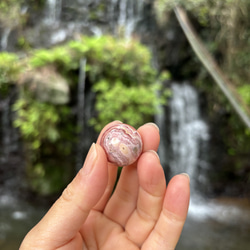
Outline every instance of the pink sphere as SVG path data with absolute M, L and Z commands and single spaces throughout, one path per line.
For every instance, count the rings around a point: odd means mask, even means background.
M 119 166 L 125 166 L 129 165 L 133 163 L 137 160 L 140 155 L 142 151 L 142 140 L 140 135 L 135 128 L 129 125 L 125 124 L 118 124 L 113 126 L 112 126 L 105 131 L 102 136 L 100 144 L 104 149 L 106 153 L 109 162 L 114 163 Z

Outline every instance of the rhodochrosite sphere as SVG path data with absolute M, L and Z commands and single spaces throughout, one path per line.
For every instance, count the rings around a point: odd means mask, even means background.
M 101 145 L 104 149 L 106 153 L 107 157 L 110 162 L 114 163 L 119 166 L 124 166 L 129 165 L 136 161 L 140 155 L 142 151 L 142 140 L 140 134 L 136 130 L 136 129 L 129 125 L 125 124 L 119 124 L 112 126 L 105 131 L 101 138 Z

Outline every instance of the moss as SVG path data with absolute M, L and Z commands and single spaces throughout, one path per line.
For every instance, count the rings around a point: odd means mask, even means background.
M 250 108 L 250 85 L 248 84 L 246 84 L 241 86 L 238 89 L 238 91 L 241 97 L 246 104 L 249 105 Z

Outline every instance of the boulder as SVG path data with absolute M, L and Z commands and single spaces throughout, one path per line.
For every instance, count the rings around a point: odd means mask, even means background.
M 62 105 L 68 103 L 70 98 L 70 92 L 68 84 L 65 78 L 64 78 L 52 67 L 45 67 L 34 70 L 23 73 L 19 80 L 19 84 L 25 88 L 26 90 L 30 92 L 33 97 L 40 101 L 49 103 Z

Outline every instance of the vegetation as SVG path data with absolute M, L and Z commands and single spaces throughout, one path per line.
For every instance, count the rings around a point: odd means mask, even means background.
M 30 61 L 31 67 L 41 67 L 45 65 L 52 64 L 69 79 L 72 78 L 72 74 L 79 68 L 79 62 L 82 58 L 86 58 L 87 62 L 86 72 L 87 74 L 87 84 L 91 85 L 92 90 L 96 93 L 96 106 L 97 115 L 90 120 L 90 124 L 98 131 L 106 124 L 112 120 L 119 119 L 136 127 L 146 121 L 151 120 L 153 115 L 157 112 L 157 106 L 161 103 L 165 101 L 168 94 L 168 90 L 158 96 L 155 94 L 160 91 L 160 84 L 157 79 L 157 73 L 151 65 L 151 57 L 150 53 L 146 47 L 142 46 L 139 42 L 134 40 L 129 42 L 123 40 L 115 39 L 109 36 L 104 36 L 100 38 L 83 37 L 81 41 L 70 41 L 67 45 L 58 47 L 48 50 L 43 49 L 36 51 Z M 72 86 L 77 82 L 75 78 L 75 83 L 71 82 Z M 164 80 L 170 76 L 165 75 Z M 162 75 L 158 76 L 163 80 Z
M 17 55 L 11 53 L 7 53 L 3 52 L 4 53 L 0 53 L 0 96 L 4 96 L 8 94 L 10 85 L 14 83 L 17 79 L 19 72 L 20 74 L 21 68 L 21 67 L 19 63 L 18 64 L 18 59 Z
M 58 191 L 68 182 L 71 175 L 66 173 L 73 171 L 75 164 L 74 149 L 77 139 L 76 117 L 72 114 L 76 100 L 71 99 L 69 104 L 59 105 L 49 101 L 42 101 L 36 95 L 32 94 L 33 89 L 39 82 L 32 86 L 32 82 L 37 80 L 35 73 L 32 78 L 31 72 L 41 71 L 44 67 L 54 69 L 66 79 L 72 93 L 76 93 L 77 89 L 79 70 L 79 63 L 82 58 L 87 60 L 86 73 L 86 88 L 90 89 L 96 93 L 95 113 L 89 123 L 98 131 L 110 121 L 118 119 L 137 127 L 144 123 L 153 119 L 153 115 L 157 112 L 159 104 L 166 103 L 166 99 L 169 94 L 169 90 L 161 91 L 160 82 L 170 77 L 166 72 L 158 77 L 156 71 L 151 65 L 151 56 L 148 49 L 135 40 L 128 41 L 113 38 L 109 36 L 104 36 L 99 38 L 91 37 L 84 37 L 76 41 L 71 41 L 64 45 L 48 49 L 39 49 L 32 52 L 30 57 L 18 60 L 16 54 L 0 53 L 1 62 L 0 67 L 1 73 L 0 86 L 7 86 L 17 81 L 19 82 L 19 96 L 13 106 L 13 111 L 17 114 L 13 126 L 19 128 L 25 148 L 25 152 L 27 164 L 27 171 L 31 186 L 36 191 L 42 194 L 47 194 Z M 26 81 L 32 81 L 26 84 L 24 79 L 27 72 L 30 78 Z
M 58 107 L 51 104 L 40 102 L 30 98 L 29 93 L 28 92 L 20 94 L 21 95 L 12 108 L 17 114 L 14 126 L 19 128 L 20 130 L 25 148 L 25 155 L 27 167 L 27 172 L 32 188 L 42 194 L 46 195 L 51 193 L 60 191 L 67 183 L 71 177 L 69 165 L 72 164 L 72 159 L 69 157 L 72 150 L 72 145 L 73 141 L 70 138 L 73 131 L 71 128 L 72 124 L 66 124 L 69 117 L 69 109 L 65 106 Z
M 175 5 L 180 5 L 189 11 L 189 15 L 196 21 L 195 26 L 200 25 L 199 32 L 208 47 L 213 55 L 218 58 L 220 65 L 224 71 L 232 81 L 236 88 L 242 93 L 242 89 L 247 90 L 247 86 L 250 78 L 249 67 L 250 61 L 249 50 L 250 42 L 248 38 L 250 33 L 249 28 L 249 23 L 250 19 L 248 14 L 250 9 L 250 2 L 246 0 L 235 0 L 237 1 L 228 0 L 156 0 L 155 5 L 160 20 L 169 14 L 166 14 L 174 9 Z
M 249 69 L 250 60 L 249 51 L 250 42 L 249 37 L 249 23 L 250 19 L 248 14 L 250 9 L 250 2 L 245 0 L 239 0 L 235 1 L 229 0 L 157 0 L 154 5 L 157 11 L 160 23 L 166 21 L 170 12 L 172 12 L 176 5 L 183 6 L 188 12 L 188 14 L 207 47 L 217 60 L 221 68 L 231 81 L 236 96 L 240 97 L 243 108 L 250 109 L 250 93 L 249 82 L 250 78 Z M 223 96 L 218 88 L 202 67 L 197 66 L 196 84 L 200 91 L 206 92 L 210 123 L 216 128 L 217 143 L 219 143 L 222 156 L 225 151 L 224 159 L 220 163 L 221 175 L 216 172 L 221 182 L 233 182 L 242 181 L 242 177 L 240 173 L 244 173 L 244 179 L 245 183 L 250 183 L 249 161 L 250 143 L 250 131 L 244 127 L 224 96 Z M 190 68 L 194 67 L 192 63 Z M 217 165 L 218 161 L 213 164 Z
M 4 27 L 13 28 L 19 26 L 23 21 L 22 22 L 21 8 L 21 2 L 17 0 L 2 0 L 0 3 L 0 25 L 1 23 Z
M 0 5 L 0 25 L 5 28 L 10 28 L 10 29 L 22 27 L 26 22 L 28 18 L 26 14 L 22 12 L 22 8 L 23 4 L 28 3 L 34 8 L 36 8 L 40 7 L 44 4 L 45 0 L 1 0 Z
M 95 112 L 88 123 L 98 131 L 111 120 L 118 119 L 137 127 L 143 123 L 152 120 L 159 104 L 166 103 L 166 99 L 169 95 L 169 90 L 161 90 L 161 82 L 170 77 L 168 73 L 159 75 L 151 64 L 151 52 L 136 40 L 128 41 L 107 36 L 102 36 L 98 38 L 84 36 L 56 47 L 32 50 L 33 43 L 22 29 L 27 25 L 33 26 L 31 11 L 25 13 L 21 11 L 23 6 L 27 5 L 35 10 L 44 4 L 46 0 L 1 0 L 0 5 L 0 21 L 1 29 L 18 30 L 16 48 L 29 53 L 25 59 L 19 59 L 16 53 L 0 53 L 0 98 L 5 97 L 9 92 L 10 86 L 16 85 L 19 89 L 19 96 L 13 106 L 16 116 L 14 124 L 19 129 L 24 146 L 27 163 L 27 171 L 30 183 L 33 189 L 39 193 L 46 194 L 58 191 L 67 183 L 74 165 L 74 150 L 77 139 L 77 132 L 75 112 L 77 87 L 79 72 L 80 59 L 86 58 L 86 92 L 92 90 L 95 94 Z M 176 4 L 183 6 L 186 10 L 200 36 L 232 83 L 246 106 L 250 107 L 249 68 L 250 61 L 249 50 L 249 21 L 250 1 L 244 0 L 154 0 L 159 26 L 164 27 Z M 238 173 L 242 173 L 250 184 L 249 162 L 250 142 L 250 133 L 238 120 L 231 107 L 194 56 L 191 60 L 189 56 L 185 65 L 185 70 L 191 72 L 197 72 L 194 78 L 196 85 L 206 98 L 209 115 L 209 121 L 216 130 L 216 135 L 220 140 L 220 149 L 223 153 L 222 158 L 227 160 L 218 166 L 227 174 L 236 178 Z M 25 73 L 37 71 L 46 67 L 51 67 L 66 80 L 70 89 L 70 103 L 60 105 L 49 102 L 43 102 L 31 94 L 30 88 L 21 84 L 21 79 Z M 94 5 L 93 11 L 89 13 L 89 21 L 103 21 L 98 14 L 106 8 L 102 0 L 100 4 Z M 179 54 L 187 52 L 182 50 Z

